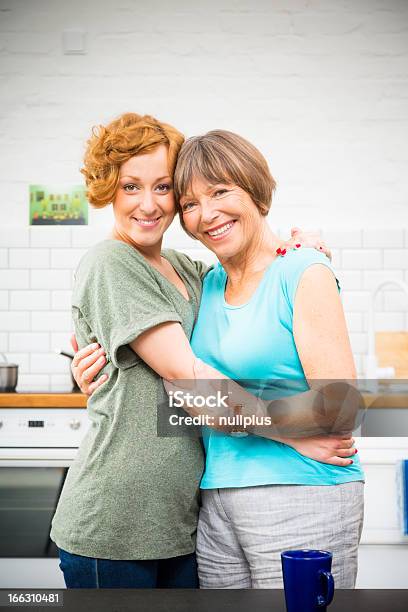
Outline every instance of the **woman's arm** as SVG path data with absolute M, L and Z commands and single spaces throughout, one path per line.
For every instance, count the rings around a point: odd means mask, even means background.
M 315 264 L 306 269 L 301 278 L 296 293 L 294 305 L 293 332 L 296 345 L 305 376 L 311 389 L 304 396 L 318 392 L 322 402 L 315 403 L 311 395 L 311 401 L 314 405 L 314 413 L 318 421 L 327 432 L 334 431 L 341 437 L 341 432 L 349 432 L 354 429 L 357 412 L 360 406 L 361 396 L 353 386 L 353 382 L 357 377 L 344 314 L 335 279 L 331 271 L 325 265 Z M 309 454 L 312 439 L 306 438 L 292 441 L 291 445 L 304 454 Z M 258 428 L 251 432 L 269 438 L 266 428 Z M 301 395 L 290 397 L 292 405 L 297 403 Z
M 295 342 L 305 375 L 310 385 L 317 380 L 343 379 L 347 380 L 356 379 L 356 372 L 343 309 L 335 279 L 332 272 L 324 265 L 316 264 L 306 269 L 301 278 L 297 289 L 294 306 L 293 329 Z
M 302 275 L 295 297 L 293 327 L 295 342 L 306 378 L 311 386 L 317 381 L 315 388 L 321 388 L 323 382 L 336 379 L 347 380 L 357 378 L 343 311 L 335 279 L 331 271 L 324 265 L 316 264 L 309 267 Z M 195 378 L 194 365 L 196 358 L 180 323 L 168 322 L 156 326 L 143 333 L 130 345 L 135 352 L 163 378 L 167 380 L 191 380 Z M 207 370 L 203 370 L 202 377 L 211 373 L 218 378 L 227 378 L 209 365 Z
M 106 374 L 94 380 L 106 363 L 104 347 L 95 344 L 89 345 L 79 350 L 74 333 L 71 338 L 71 343 L 75 354 L 71 366 L 72 374 L 82 392 L 89 396 L 109 378 Z M 284 247 L 278 255 L 283 256 L 288 250 L 304 247 L 314 248 L 324 254 L 331 260 L 331 252 L 327 245 L 323 242 L 319 233 L 304 231 L 297 227 L 291 227 L 291 238 L 284 242 L 282 246 Z M 201 278 L 204 276 L 208 268 L 203 262 L 195 261 L 197 271 Z
M 333 424 L 337 419 L 337 406 L 334 400 L 334 410 L 327 412 L 323 404 L 321 414 L 317 412 L 319 422 L 314 422 L 312 408 L 320 403 L 316 401 L 322 398 L 322 380 L 329 378 L 355 378 L 355 373 L 341 306 L 333 275 L 324 265 L 313 265 L 303 274 L 296 296 L 294 311 L 294 328 L 295 340 L 306 376 L 312 388 L 307 392 L 291 396 L 289 402 L 277 400 L 267 406 L 232 381 L 228 381 L 228 388 L 231 392 L 230 405 L 243 404 L 242 414 L 272 414 L 273 427 L 247 428 L 252 433 L 289 444 L 307 456 L 339 465 L 346 465 L 344 457 L 353 453 L 348 449 L 352 444 L 352 438 L 342 432 L 354 429 L 349 425 L 332 437 L 317 435 L 332 430 Z M 197 360 L 179 323 L 167 322 L 156 326 L 145 332 L 131 344 L 133 350 L 164 379 L 188 381 L 216 379 L 227 380 L 222 374 L 206 364 L 202 364 L 197 375 Z M 94 373 L 99 368 L 98 361 L 103 355 L 95 359 L 96 353 L 85 348 L 75 356 L 73 364 L 77 380 L 82 376 L 87 382 L 90 393 Z M 289 440 L 289 438 L 308 435 L 306 439 Z M 187 410 L 193 414 L 197 414 L 197 410 Z M 319 283 L 319 291 L 314 290 Z M 285 410 L 288 405 L 292 410 Z
M 180 324 L 169 322 L 157 326 L 144 333 L 130 345 L 134 351 L 153 369 L 165 380 L 183 381 L 183 388 L 190 381 L 202 380 L 207 381 L 215 379 L 221 384 L 227 381 L 229 394 L 228 403 L 233 406 L 241 403 L 245 408 L 246 414 L 259 414 L 259 407 L 264 404 L 244 389 L 207 364 L 197 360 Z M 289 437 L 279 434 L 274 426 L 261 428 L 259 432 L 254 428 L 253 433 L 291 445 L 304 454 L 317 460 L 337 465 L 348 465 L 351 461 L 345 458 L 356 452 L 351 448 L 353 441 L 350 435 L 318 436 L 310 437 L 305 440 L 293 440 Z M 214 415 L 214 412 L 184 406 L 185 410 L 194 416 L 203 413 Z M 314 400 L 320 392 L 312 390 L 302 395 L 310 394 Z M 302 427 L 308 427 L 307 419 L 302 417 Z M 296 423 L 290 423 L 291 428 L 296 430 Z M 228 410 L 224 410 L 221 415 L 230 414 Z M 204 394 L 208 390 L 208 385 L 204 385 Z

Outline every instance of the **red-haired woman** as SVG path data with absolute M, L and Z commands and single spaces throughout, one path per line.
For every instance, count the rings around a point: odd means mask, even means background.
M 177 130 L 148 116 L 125 114 L 107 126 L 96 129 L 88 143 L 83 172 L 87 182 L 89 202 L 98 208 L 112 203 L 115 222 L 112 237 L 94 246 L 82 259 L 77 270 L 73 298 L 73 315 L 77 340 L 81 348 L 74 361 L 77 379 L 85 391 L 93 392 L 88 403 L 91 426 L 69 471 L 53 521 L 51 536 L 60 549 L 61 567 L 68 587 L 136 588 L 140 587 L 193 588 L 198 586 L 195 555 L 199 486 L 204 464 L 200 440 L 189 437 L 157 437 L 157 407 L 164 392 L 162 379 L 194 379 L 194 357 L 189 341 L 198 312 L 206 266 L 174 250 L 162 250 L 163 235 L 177 213 L 173 187 L 173 175 L 176 159 L 184 139 Z M 324 459 L 328 461 L 347 461 L 338 456 L 336 440 L 332 438 L 325 449 Z M 161 352 L 162 364 L 153 365 L 151 347 L 161 343 L 173 349 Z M 83 383 L 86 378 L 89 382 L 102 367 L 104 375 L 90 386 Z M 303 442 L 303 453 L 313 452 L 313 440 Z

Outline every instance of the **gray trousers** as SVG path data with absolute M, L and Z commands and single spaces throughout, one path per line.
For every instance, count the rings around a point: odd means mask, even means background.
M 202 490 L 202 506 L 200 512 L 197 539 L 197 556 L 200 587 L 210 589 L 273 588 L 283 588 L 280 553 L 285 550 L 306 548 L 327 550 L 333 553 L 332 572 L 336 588 L 354 588 L 356 579 L 358 547 L 363 523 L 364 503 L 364 482 L 357 481 L 331 486 L 277 485 L 236 488 Z

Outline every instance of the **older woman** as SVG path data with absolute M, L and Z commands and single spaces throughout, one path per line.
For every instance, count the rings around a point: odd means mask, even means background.
M 236 134 L 219 130 L 189 140 L 182 146 L 175 173 L 175 190 L 180 203 L 182 224 L 188 232 L 216 254 L 220 263 L 205 275 L 199 315 L 190 345 L 198 357 L 230 378 L 249 381 L 251 387 L 279 382 L 310 394 L 326 380 L 355 379 L 353 359 L 335 277 L 327 258 L 314 250 L 305 249 L 282 258 L 276 256 L 279 240 L 266 222 L 274 183 L 265 160 L 257 149 Z M 357 570 L 357 551 L 363 520 L 363 474 L 357 457 L 341 466 L 329 465 L 301 455 L 293 446 L 254 435 L 238 439 L 209 429 L 205 437 L 206 467 L 201 483 L 202 497 L 197 545 L 200 585 L 206 588 L 267 588 L 281 586 L 280 552 L 287 549 L 325 548 L 334 552 L 333 573 L 338 588 L 354 588 Z
M 104 366 L 105 383 L 95 385 L 88 407 L 92 425 L 68 474 L 53 522 L 51 536 L 60 548 L 61 564 L 67 587 L 197 587 L 194 551 L 198 507 L 197 496 L 202 470 L 202 450 L 198 440 L 190 438 L 161 438 L 157 436 L 157 405 L 162 387 L 160 379 L 194 379 L 195 356 L 188 342 L 198 310 L 205 266 L 175 251 L 161 251 L 163 234 L 176 213 L 172 181 L 175 160 L 183 139 L 176 130 L 149 117 L 127 114 L 106 127 L 95 131 L 88 144 L 84 170 L 91 203 L 100 207 L 112 202 L 115 219 L 113 238 L 96 245 L 83 258 L 77 271 L 73 299 L 75 330 L 80 346 L 98 342 L 105 349 L 78 365 L 84 351 L 76 357 L 77 377 L 82 378 L 84 367 L 92 363 L 93 372 Z M 318 449 L 322 460 L 348 465 L 352 439 L 328 438 Z M 285 440 L 309 457 L 316 454 L 316 441 L 309 440 Z

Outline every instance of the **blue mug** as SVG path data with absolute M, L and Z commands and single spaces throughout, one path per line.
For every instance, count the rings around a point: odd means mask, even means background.
M 320 550 L 289 550 L 281 553 L 282 568 L 287 612 L 325 612 L 327 606 L 331 603 L 334 593 L 334 580 L 331 573 L 332 553 Z

